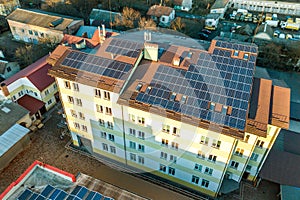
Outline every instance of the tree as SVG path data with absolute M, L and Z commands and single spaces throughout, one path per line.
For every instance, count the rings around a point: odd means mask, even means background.
M 15 58 L 16 60 L 20 65 L 21 66 L 25 67 L 33 63 L 34 60 L 33 59 L 34 55 L 33 46 L 32 44 L 30 45 L 28 45 L 17 48 L 15 52 Z
M 183 23 L 180 17 L 177 17 L 176 19 L 172 21 L 171 25 L 171 29 L 172 29 L 176 31 L 183 32 L 183 31 L 185 27 L 185 23 Z
M 140 26 L 138 27 L 142 29 L 149 28 L 155 28 L 156 26 L 156 24 L 153 19 L 149 19 L 148 21 L 145 17 L 141 17 L 143 18 L 140 18 L 138 25 Z
M 132 28 L 136 28 L 140 19 L 140 13 L 137 11 L 131 8 L 125 7 L 122 12 L 122 16 L 120 17 L 116 17 L 113 26 L 115 26 L 120 30 L 126 30 Z

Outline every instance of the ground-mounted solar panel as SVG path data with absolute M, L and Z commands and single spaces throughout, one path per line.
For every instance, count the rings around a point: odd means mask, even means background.
M 25 200 L 32 195 L 32 191 L 28 189 L 25 189 L 20 195 L 17 199 L 20 200 Z
M 67 56 L 62 62 L 61 64 L 64 66 L 85 71 L 96 74 L 106 76 L 117 79 L 121 79 L 125 74 L 131 70 L 133 66 L 130 64 L 125 63 L 114 60 L 98 57 L 93 55 L 89 55 L 88 58 L 84 53 L 80 52 L 70 52 Z M 80 58 L 80 60 L 74 60 L 72 59 L 73 57 L 78 58 Z M 83 54 L 85 56 L 79 56 L 79 55 Z M 74 56 L 74 55 L 78 55 L 78 56 Z

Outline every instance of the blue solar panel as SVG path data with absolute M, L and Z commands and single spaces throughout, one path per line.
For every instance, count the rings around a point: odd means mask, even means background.
M 33 193 L 29 199 L 27 200 L 35 200 L 38 196 L 38 194 L 37 193 Z
M 102 195 L 98 193 L 97 192 L 93 198 L 93 200 L 101 200 L 103 196 L 104 195 Z
M 27 189 L 26 190 L 22 192 L 20 196 L 19 195 L 18 200 L 25 200 L 30 196 L 31 196 L 32 193 L 31 190 Z
M 68 195 L 66 192 L 62 191 L 55 197 L 55 200 L 64 200 L 67 195 Z
M 49 199 L 55 199 L 61 191 L 61 190 L 56 188 L 50 196 Z
M 45 197 L 40 194 L 36 200 L 45 200 L 47 198 Z
M 78 192 L 76 196 L 82 199 L 87 193 L 89 191 L 84 187 L 83 186 L 79 192 Z
M 50 185 L 47 185 L 41 193 L 41 195 L 46 196 L 44 197 L 48 197 L 48 196 L 55 188 Z
M 143 46 L 143 44 L 135 42 L 129 41 L 123 40 L 125 39 L 120 40 L 115 38 L 114 39 L 113 38 L 108 46 L 107 45 L 106 52 L 114 53 L 113 54 L 125 56 L 133 58 L 137 58 L 140 53 Z

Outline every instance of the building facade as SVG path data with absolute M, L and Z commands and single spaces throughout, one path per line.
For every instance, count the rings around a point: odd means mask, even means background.
M 19 71 L 20 71 L 20 67 L 18 63 L 16 62 L 10 62 L 2 60 L 0 60 L 0 77 L 4 79 L 6 79 L 10 77 Z
M 289 2 L 275 1 L 269 1 L 251 0 L 231 0 L 229 3 L 231 7 L 238 9 L 246 9 L 250 11 L 275 13 L 286 15 L 295 15 L 299 16 L 300 14 L 300 4 L 298 3 Z
M 59 15 L 52 13 L 40 11 L 34 11 L 23 9 L 16 9 L 6 18 L 8 23 L 14 39 L 19 40 L 30 43 L 38 43 L 39 41 L 43 41 L 55 43 L 60 43 L 65 33 L 66 34 L 74 34 L 78 30 L 80 26 L 84 25 L 83 19 L 74 18 L 67 16 Z
M 20 7 L 20 3 L 19 0 L 1 0 L 0 3 L 0 15 L 6 16 L 8 15 L 14 10 L 19 7 Z
M 213 197 L 229 192 L 228 183 L 236 190 L 242 178 L 254 181 L 276 138 L 281 127 L 288 127 L 289 101 L 289 90 L 284 88 L 275 88 L 270 81 L 257 79 L 253 80 L 253 74 L 257 52 L 257 46 L 250 44 L 235 45 L 220 38 L 213 40 L 209 50 L 203 50 L 182 46 L 144 42 L 142 36 L 130 40 L 128 36 L 111 37 L 91 55 L 60 46 L 47 60 L 53 65 L 49 72 L 56 80 L 74 145 L 87 145 L 94 154 L 104 156 L 134 168 L 138 171 L 149 172 L 161 178 Z M 286 100 L 278 99 L 277 95 L 285 93 Z M 152 35 L 154 42 L 156 37 L 162 37 L 161 33 Z M 218 58 L 229 63 L 224 66 Z M 285 109 L 278 109 L 275 105 L 283 107 Z M 223 81 L 224 87 L 219 88 Z M 208 67 L 217 67 L 208 70 Z M 236 89 L 241 88 L 242 93 Z M 251 90 L 254 95 L 250 96 Z M 217 72 L 212 74 L 211 70 Z

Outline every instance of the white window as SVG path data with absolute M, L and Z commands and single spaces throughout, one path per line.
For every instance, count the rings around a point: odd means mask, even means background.
M 133 136 L 136 136 L 136 130 L 131 128 L 129 128 L 129 134 Z
M 252 166 L 248 165 L 246 167 L 246 171 L 251 171 Z
M 235 152 L 235 155 L 242 157 L 244 152 L 244 149 L 238 148 L 237 148 Z
M 108 145 L 104 143 L 102 143 L 102 146 L 103 150 L 108 151 Z
M 201 135 L 201 139 L 200 143 L 203 144 L 208 145 L 209 139 L 208 137 L 202 136 Z
M 129 147 L 133 149 L 136 149 L 136 143 L 132 141 L 129 141 Z
M 82 130 L 86 132 L 87 132 L 87 126 L 83 125 L 82 126 Z
M 163 152 L 161 152 L 161 154 L 160 158 L 165 159 L 166 161 L 167 157 L 167 153 Z
M 263 148 L 264 142 L 265 141 L 258 140 L 256 144 L 257 147 L 262 148 Z
M 168 125 L 163 124 L 163 126 L 162 131 L 168 133 L 170 132 L 170 126 Z
M 71 109 L 70 112 L 71 112 L 71 116 L 77 118 L 77 114 L 76 111 Z
M 99 89 L 95 89 L 95 97 L 101 98 L 101 90 Z
M 230 167 L 235 168 L 233 169 L 237 169 L 239 165 L 239 163 L 235 161 L 231 161 Z
M 173 155 L 170 155 L 170 162 L 176 163 L 177 161 L 177 157 Z
M 108 115 L 112 115 L 112 109 L 108 107 L 106 107 L 106 114 Z
M 96 104 L 96 108 L 97 112 L 103 113 L 103 106 L 98 104 Z
M 99 124 L 100 126 L 104 126 L 105 125 L 105 121 L 103 119 L 99 119 Z
M 259 156 L 259 154 L 253 153 L 252 154 L 250 158 L 251 160 L 256 161 L 257 161 L 257 160 Z
M 204 179 L 202 179 L 201 186 L 202 186 L 207 188 L 209 185 L 209 181 Z
M 107 122 L 107 128 L 112 129 L 113 129 L 113 123 L 111 122 Z
M 198 151 L 197 157 L 203 159 L 205 159 L 205 153 L 201 151 Z
M 79 91 L 79 87 L 77 83 L 73 83 L 73 90 L 75 91 Z
M 74 126 L 76 129 L 80 129 L 80 124 L 75 122 L 74 121 Z
M 68 96 L 68 99 L 69 103 L 74 104 L 74 98 L 70 96 Z
M 202 170 L 202 165 L 196 163 L 194 169 L 201 172 Z
M 76 103 L 78 106 L 82 106 L 82 102 L 81 99 L 76 98 Z
M 162 139 L 162 145 L 167 146 L 168 146 L 168 140 L 164 139 Z
M 172 148 L 178 150 L 178 148 L 179 144 L 175 142 L 172 142 Z
M 47 103 L 49 106 L 52 102 L 52 101 L 51 98 Z
M 85 119 L 85 117 L 83 113 L 81 112 L 79 112 L 79 118 L 83 120 Z
M 144 164 L 144 157 L 140 156 L 138 156 L 138 163 L 143 164 Z
M 213 162 L 217 162 L 216 161 L 217 156 L 213 155 L 209 155 L 208 160 Z
M 163 172 L 166 172 L 166 166 L 162 164 L 160 164 L 160 166 L 159 170 Z
M 169 167 L 169 174 L 171 175 L 175 175 L 175 168 Z
M 138 146 L 138 150 L 142 152 L 144 152 L 145 148 L 144 145 L 139 144 Z
M 142 125 L 146 124 L 145 123 L 145 118 L 143 117 L 138 117 L 138 123 Z
M 135 122 L 135 115 L 129 114 L 129 121 L 134 122 Z
M 114 146 L 110 146 L 110 152 L 114 154 L 116 154 L 116 148 Z
M 130 153 L 130 160 L 135 161 L 136 161 L 136 154 Z
M 110 100 L 110 92 L 104 91 L 104 99 L 109 100 Z
M 192 181 L 190 182 L 197 184 L 199 183 L 199 177 L 193 175 L 192 177 Z
M 69 81 L 65 81 L 64 84 L 66 89 L 71 89 L 71 86 Z
M 110 134 L 108 134 L 108 138 L 109 140 L 114 142 L 115 140 L 114 135 Z
M 102 138 L 106 139 L 107 135 L 107 133 L 102 131 L 99 133 L 101 134 L 101 138 Z
M 213 169 L 208 167 L 206 167 L 204 173 L 210 175 L 212 175 L 213 171 Z
M 141 139 L 145 139 L 145 133 L 141 131 L 138 131 L 138 137 Z
M 221 144 L 221 141 L 218 141 L 214 139 L 212 145 L 212 147 L 219 149 Z
M 49 94 L 49 90 L 48 89 L 45 91 L 45 95 L 48 95 Z

